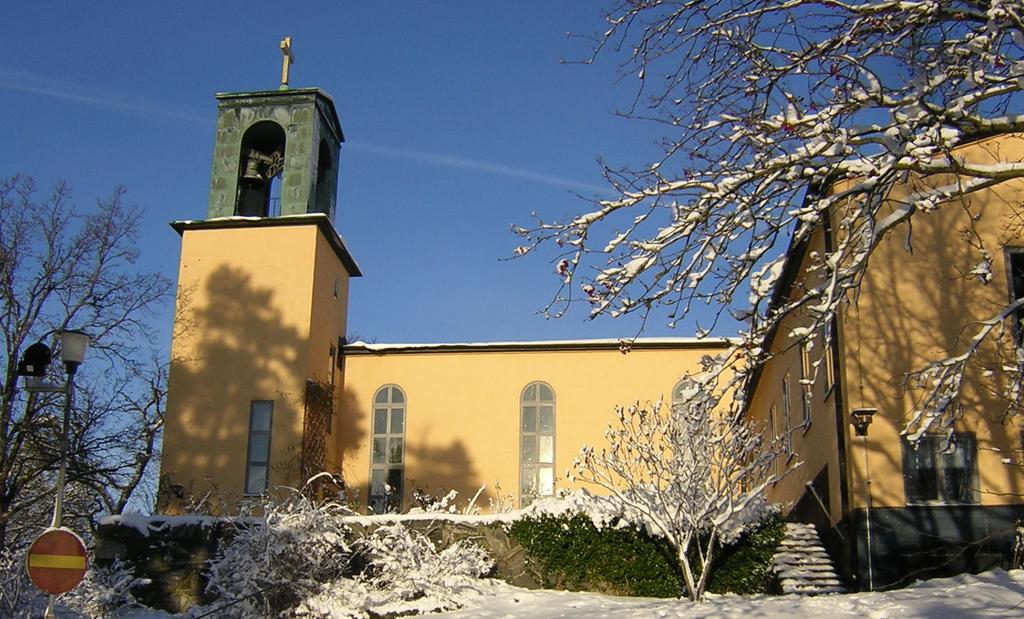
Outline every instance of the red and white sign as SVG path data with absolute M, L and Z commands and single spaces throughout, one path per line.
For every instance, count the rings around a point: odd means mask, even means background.
M 88 563 L 85 546 L 80 538 L 68 529 L 60 528 L 47 530 L 34 541 L 30 547 L 27 558 L 27 569 L 29 577 L 36 586 L 43 591 L 55 595 L 62 594 L 74 588 L 80 583 L 86 572 Z

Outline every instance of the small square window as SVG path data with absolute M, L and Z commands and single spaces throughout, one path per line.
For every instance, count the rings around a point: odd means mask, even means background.
M 955 433 L 947 446 L 946 436 L 923 436 L 916 445 L 904 437 L 902 441 L 903 447 L 903 463 L 906 500 L 908 504 L 936 503 L 945 504 L 978 503 L 978 494 L 976 480 L 976 443 L 973 433 Z

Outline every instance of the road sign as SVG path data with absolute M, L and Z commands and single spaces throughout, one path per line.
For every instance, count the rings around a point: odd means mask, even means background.
M 27 571 L 32 582 L 40 589 L 53 595 L 58 595 L 71 590 L 79 584 L 86 573 L 88 561 L 84 544 L 76 534 L 65 528 L 47 530 L 31 544 L 27 558 Z

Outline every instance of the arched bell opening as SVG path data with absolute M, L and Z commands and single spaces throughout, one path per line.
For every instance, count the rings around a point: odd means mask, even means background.
M 334 206 L 333 180 L 335 176 L 334 171 L 334 163 L 329 145 L 325 139 L 321 139 L 319 146 L 315 194 L 315 210 L 333 216 Z
M 280 211 L 280 197 L 274 195 L 275 184 L 274 180 L 280 178 L 283 171 L 286 141 L 285 130 L 278 124 L 271 121 L 262 121 L 252 125 L 242 137 L 238 176 L 238 190 L 234 214 L 242 216 L 267 217 L 277 215 Z

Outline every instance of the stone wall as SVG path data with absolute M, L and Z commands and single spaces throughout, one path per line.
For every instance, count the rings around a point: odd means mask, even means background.
M 96 531 L 95 562 L 101 566 L 110 564 L 113 560 L 119 558 L 130 566 L 137 577 L 149 581 L 132 591 L 147 606 L 178 613 L 197 603 L 209 601 L 203 594 L 206 583 L 206 564 L 216 553 L 221 544 L 231 539 L 240 521 L 210 517 L 186 516 L 146 517 L 121 516 L 104 519 Z

